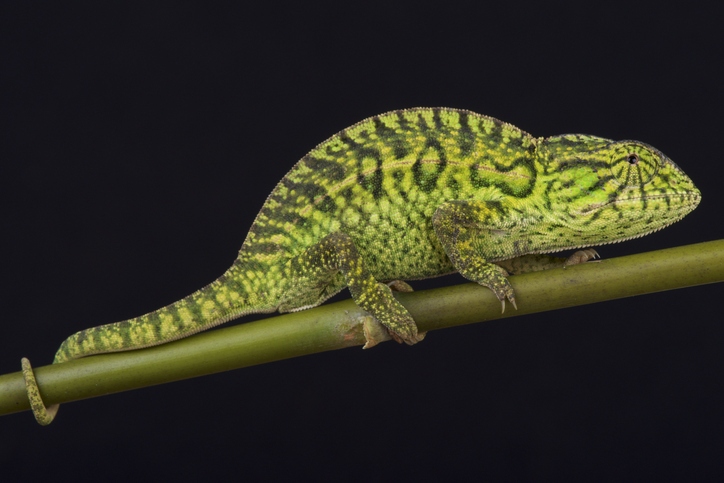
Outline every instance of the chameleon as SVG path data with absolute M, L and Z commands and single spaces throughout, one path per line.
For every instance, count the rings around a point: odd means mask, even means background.
M 232 266 L 215 281 L 175 303 L 138 317 L 79 331 L 63 342 L 54 358 L 54 364 L 95 354 L 144 348 L 179 339 L 251 313 L 292 312 L 317 306 L 346 287 L 357 305 L 377 320 L 396 341 L 413 345 L 423 338 L 411 316 L 392 294 L 397 281 L 430 278 L 454 272 L 493 291 L 504 311 L 506 300 L 516 308 L 515 295 L 507 275 L 552 267 L 561 260 L 566 265 L 586 261 L 598 255 L 592 250 L 577 252 L 566 260 L 541 254 L 613 243 L 650 234 L 681 219 L 698 205 L 702 196 L 688 176 L 669 158 L 650 145 L 633 140 L 615 141 L 589 135 L 571 134 L 537 138 L 505 122 L 466 110 L 447 108 L 414 108 L 392 111 L 363 120 L 324 141 L 297 162 L 271 192 L 254 221 Z M 45 426 L 54 419 L 58 404 L 45 408 L 29 361 L 23 357 L 22 366 L 28 395 L 36 420 Z

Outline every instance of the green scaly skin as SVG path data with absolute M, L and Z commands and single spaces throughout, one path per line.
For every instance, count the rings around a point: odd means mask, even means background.
M 505 300 L 516 303 L 506 270 L 518 273 L 562 264 L 557 260 L 533 254 L 611 243 L 648 234 L 679 220 L 698 205 L 701 193 L 675 164 L 655 148 L 636 141 L 614 141 L 586 135 L 566 135 L 537 139 L 509 124 L 468 111 L 443 108 L 420 108 L 390 112 L 367 119 L 326 140 L 301 159 L 272 191 L 255 220 L 232 267 L 217 280 L 180 301 L 138 318 L 80 331 L 63 342 L 55 357 L 55 363 L 100 353 L 138 349 L 173 341 L 250 313 L 294 311 L 314 307 L 347 286 L 357 304 L 381 322 L 395 339 L 412 345 L 422 339 L 410 314 L 391 294 L 390 288 L 382 282 L 400 279 L 423 279 L 457 271 L 467 278 L 491 289 L 505 308 Z M 33 411 L 40 424 L 50 424 L 58 405 L 45 410 L 28 361 L 22 363 Z M 570 264 L 596 256 L 593 250 L 572 257 Z

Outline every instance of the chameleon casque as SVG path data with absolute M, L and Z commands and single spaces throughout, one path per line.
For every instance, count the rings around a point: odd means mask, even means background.
M 250 313 L 295 311 L 315 307 L 347 286 L 355 302 L 379 321 L 398 342 L 414 344 L 423 338 L 407 310 L 393 297 L 389 286 L 381 282 L 429 278 L 457 271 L 466 278 L 491 289 L 504 306 L 506 299 L 515 306 L 514 292 L 506 277 L 510 273 L 563 265 L 563 259 L 531 255 L 616 242 L 652 233 L 682 218 L 699 204 L 700 192 L 678 166 L 658 150 L 638 141 L 615 141 L 581 134 L 536 138 L 507 123 L 468 111 L 445 108 L 417 108 L 390 112 L 367 119 L 327 139 L 300 160 L 276 186 L 259 212 L 233 265 L 219 279 L 177 302 L 137 318 L 80 331 L 63 342 L 55 357 L 54 364 L 94 354 L 138 349 L 173 341 Z M 33 412 L 40 424 L 50 424 L 59 405 L 45 409 L 29 362 L 23 358 L 23 371 Z M 569 258 L 569 264 L 596 256 L 591 249 Z M 509 260 L 523 256 L 528 262 L 520 264 Z

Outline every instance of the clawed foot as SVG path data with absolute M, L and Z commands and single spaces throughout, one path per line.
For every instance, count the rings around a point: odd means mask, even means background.
M 373 347 L 380 343 L 391 339 L 399 343 L 407 343 L 408 345 L 412 345 L 424 339 L 426 333 L 421 333 L 417 332 L 413 338 L 404 339 L 391 331 L 372 316 L 365 316 L 362 323 L 365 342 L 363 349 L 368 349 Z
M 392 291 L 408 293 L 415 291 L 407 282 L 400 280 L 393 280 L 386 284 Z
M 577 251 L 568 257 L 564 263 L 564 267 L 575 265 L 587 262 L 587 261 L 601 258 L 597 251 L 589 248 Z
M 426 334 L 417 332 L 417 327 L 413 320 L 414 331 L 411 330 L 406 333 L 403 338 L 402 334 L 399 335 L 388 329 L 389 336 L 398 343 L 405 343 L 408 345 L 412 345 L 423 340 Z M 387 286 L 393 291 L 404 293 L 409 293 L 415 291 L 407 282 L 400 280 L 394 280 L 387 283 Z M 405 324 L 408 328 L 411 325 Z
M 372 316 L 370 321 L 364 321 L 363 327 L 366 340 L 365 349 L 370 348 L 385 340 L 392 339 L 399 343 L 405 343 L 411 346 L 424 339 L 426 333 L 419 333 L 415 322 L 407 310 L 392 295 L 392 291 L 403 292 L 413 292 L 412 286 L 397 279 L 386 284 L 378 283 L 378 295 L 384 309 L 372 312 L 375 307 L 366 307 Z
M 489 288 L 495 295 L 501 303 L 501 313 L 505 313 L 505 306 L 506 298 L 513 306 L 517 311 L 517 305 L 515 300 L 514 291 L 510 283 L 507 278 L 508 274 L 503 268 L 496 265 L 490 265 L 495 269 L 487 274 L 487 278 L 483 281 L 479 281 L 480 284 Z
M 512 304 L 515 310 L 517 310 L 517 305 L 515 301 L 515 297 L 511 294 L 510 296 L 507 296 L 508 301 Z M 501 313 L 505 313 L 505 299 L 500 299 L 502 308 Z

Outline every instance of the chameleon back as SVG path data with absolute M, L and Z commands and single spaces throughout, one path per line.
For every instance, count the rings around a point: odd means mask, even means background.
M 239 261 L 244 265 L 254 265 L 266 273 L 282 260 L 293 258 L 330 232 L 339 231 L 349 234 L 375 277 L 381 280 L 427 278 L 455 271 L 432 229 L 432 215 L 440 204 L 449 200 L 466 199 L 497 200 L 509 197 L 524 199 L 530 196 L 536 183 L 536 168 L 534 162 L 536 139 L 513 126 L 489 117 L 462 110 L 446 109 L 412 109 L 391 112 L 367 119 L 341 132 L 322 143 L 301 159 L 274 189 L 255 220 L 240 252 Z

